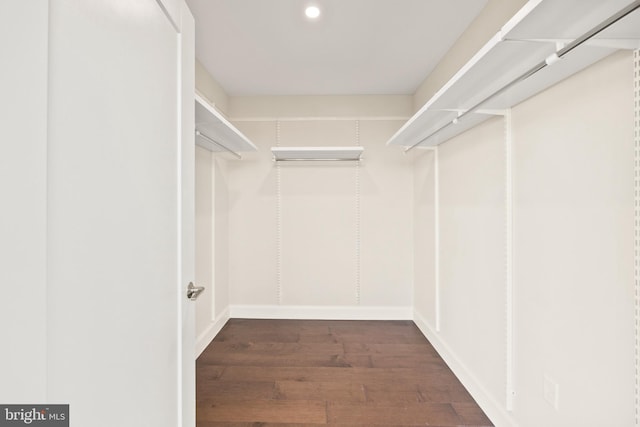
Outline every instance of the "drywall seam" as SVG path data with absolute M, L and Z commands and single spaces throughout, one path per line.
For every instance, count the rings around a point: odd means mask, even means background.
M 361 301 L 361 218 L 360 173 L 360 161 L 356 162 L 355 179 L 355 192 L 356 214 L 356 290 L 356 305 L 360 305 Z M 360 147 L 360 124 L 357 119 L 355 122 L 355 145 Z
M 514 312 L 513 303 L 514 299 L 513 294 L 514 290 L 513 277 L 513 154 L 512 121 L 511 109 L 507 109 L 504 114 L 505 146 L 505 257 L 505 281 L 506 303 L 505 311 L 506 319 L 506 377 L 505 391 L 506 395 L 506 411 L 513 411 L 514 389 L 513 379 L 514 373 L 514 345 L 513 341 L 514 335 L 513 319 Z
M 640 427 L 640 50 L 635 50 L 633 58 L 634 66 L 634 172 L 634 267 L 635 329 L 635 423 L 636 427 Z
M 277 187 L 276 208 L 276 269 L 277 301 L 278 305 L 282 305 L 282 196 L 281 185 L 282 179 L 281 166 L 281 162 L 276 162 L 276 185 Z M 281 133 L 280 122 L 279 119 L 276 123 L 276 146 L 280 147 L 280 137 Z

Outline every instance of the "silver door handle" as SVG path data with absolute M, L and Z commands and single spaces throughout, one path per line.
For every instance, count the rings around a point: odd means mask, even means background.
M 198 297 L 205 289 L 204 287 L 196 287 L 191 281 L 188 285 L 187 292 L 187 298 L 191 300 L 191 301 L 195 301 Z

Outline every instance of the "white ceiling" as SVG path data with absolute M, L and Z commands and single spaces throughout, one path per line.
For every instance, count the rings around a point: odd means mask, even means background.
M 196 56 L 209 72 L 230 95 L 344 95 L 367 94 L 412 94 L 485 5 L 487 0 L 316 0 L 312 2 L 304 0 L 186 0 L 196 20 Z M 304 15 L 304 8 L 310 4 L 318 5 L 323 13 L 318 20 L 311 22 Z

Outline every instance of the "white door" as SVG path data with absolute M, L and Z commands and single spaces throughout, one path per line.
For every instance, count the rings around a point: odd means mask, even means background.
M 49 57 L 47 191 L 47 403 L 70 403 L 71 425 L 80 426 L 193 426 L 193 326 L 182 325 L 193 317 L 185 295 L 187 283 L 193 279 L 192 221 L 193 123 L 193 47 L 193 23 L 182 1 L 160 2 L 153 0 L 51 0 L 49 6 Z
M 26 402 L 43 401 L 46 397 L 46 219 L 47 105 L 47 64 L 48 0 L 1 0 L 0 5 L 0 54 L 3 64 L 0 68 L 0 338 L 0 404 L 17 404 Z

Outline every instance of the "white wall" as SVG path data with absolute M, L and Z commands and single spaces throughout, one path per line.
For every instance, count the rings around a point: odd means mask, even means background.
M 438 349 L 451 364 L 462 367 L 476 387 L 476 395 L 488 396 L 487 401 L 505 406 L 506 375 L 505 270 L 505 182 L 504 121 L 500 116 L 492 119 L 438 147 L 437 152 L 424 153 L 416 157 L 415 216 L 415 263 L 423 266 L 416 270 L 415 293 L 416 297 L 415 316 L 417 323 L 439 341 Z M 439 216 L 439 285 L 436 284 L 434 187 L 436 155 L 438 164 Z
M 228 196 L 224 162 L 220 154 L 215 154 L 200 147 L 196 147 L 195 174 L 196 200 L 195 210 L 196 222 L 196 285 L 205 287 L 205 292 L 201 294 L 196 303 L 196 355 L 200 354 L 212 340 L 229 318 L 228 248 Z
M 359 169 L 358 163 L 325 163 L 321 164 L 299 163 L 283 163 L 277 165 L 281 177 L 279 191 L 281 219 L 278 224 L 281 231 L 279 250 L 281 256 L 280 303 L 284 305 L 303 306 L 319 306 L 357 305 L 359 296 L 357 282 L 359 274 L 358 261 L 358 236 L 359 222 L 357 208 L 357 176 Z M 297 121 L 280 123 L 280 146 L 308 145 L 313 146 L 338 145 L 356 145 L 355 123 L 351 121 Z
M 224 115 L 226 115 L 228 108 L 229 98 L 228 96 L 222 87 L 208 72 L 200 62 L 196 58 L 195 65 L 196 92 L 208 101 L 213 107 Z
M 196 301 L 196 355 L 201 354 L 228 320 L 229 316 L 228 246 L 228 195 L 226 169 L 227 156 L 220 153 L 214 154 L 200 147 L 196 147 L 196 175 L 195 179 L 196 193 L 196 286 L 205 286 L 205 291 Z M 196 92 L 206 99 L 210 105 L 227 117 L 229 105 L 229 97 L 220 85 L 197 59 L 195 65 L 195 80 Z
M 280 119 L 320 118 L 337 119 L 357 118 L 370 119 L 394 118 L 405 121 L 413 114 L 413 97 L 408 95 L 330 95 L 328 96 L 250 96 L 230 97 L 229 102 L 229 113 L 231 117 L 244 121 L 253 118 L 262 121 L 269 118 L 273 120 Z
M 258 153 L 246 153 L 242 161 L 229 162 L 229 247 L 231 304 L 233 317 L 371 317 L 406 318 L 411 316 L 412 294 L 412 186 L 411 159 L 383 144 L 402 125 L 402 120 L 389 120 L 325 117 L 287 117 L 277 120 L 260 105 L 249 107 L 243 99 L 242 109 L 252 116 L 247 120 L 235 113 L 236 124 L 258 147 Z M 269 147 L 276 146 L 365 146 L 362 163 L 273 163 Z M 351 114 L 361 104 L 355 103 L 340 107 Z M 400 110 L 403 115 L 409 105 L 403 97 Z M 264 114 L 264 118 L 255 117 L 256 112 Z M 280 104 L 280 111 L 291 111 Z
M 436 268 L 438 264 L 436 246 L 436 209 L 435 202 L 436 198 L 437 154 L 436 150 L 425 150 L 421 148 L 416 148 L 416 154 L 414 158 L 414 204 L 413 208 L 414 228 L 414 317 L 429 325 L 435 331 L 438 327 L 438 291 L 436 285 Z
M 504 119 L 495 118 L 438 147 L 439 176 L 440 294 L 436 301 L 435 273 L 416 269 L 416 321 L 497 425 L 540 426 L 570 426 L 633 425 L 634 415 L 633 210 L 633 71 L 631 55 L 623 52 L 612 56 L 518 106 L 513 109 L 514 261 L 513 334 L 508 336 L 506 288 L 505 181 Z M 432 152 L 416 157 L 415 234 L 416 260 L 432 258 L 433 194 Z M 544 399 L 544 376 L 558 383 L 558 409 Z M 511 376 L 514 386 L 514 406 L 511 412 L 507 409 L 507 381 Z M 439 304 L 441 311 L 441 331 L 435 331 L 435 307 Z M 513 368 L 509 370 L 507 353 L 513 354 Z
M 454 353 L 460 355 L 460 361 L 471 370 L 489 393 L 498 397 L 504 395 L 505 373 L 505 275 L 504 199 L 505 165 L 503 145 L 504 126 L 502 118 L 494 118 L 477 127 L 473 133 L 467 133 L 439 147 L 440 221 L 440 286 L 441 333 Z
M 213 235 L 214 209 L 212 153 L 202 148 L 197 146 L 195 150 L 195 264 L 195 273 L 196 285 L 205 287 L 205 292 L 201 294 L 196 303 L 196 330 L 197 344 L 206 341 L 208 332 L 215 318 L 213 308 L 215 292 L 214 285 L 214 252 Z M 199 346 L 209 345 L 206 343 Z
M 275 305 L 278 301 L 276 273 L 277 269 L 276 242 L 277 235 L 276 224 L 276 173 L 269 155 L 266 151 L 271 145 L 275 145 L 276 132 L 272 122 L 245 122 L 237 124 L 245 135 L 259 146 L 259 152 L 244 153 L 241 161 L 232 162 L 229 166 L 230 182 L 229 206 L 232 211 L 229 220 L 229 232 L 231 237 L 229 241 L 230 262 L 229 266 L 230 288 L 230 299 L 232 304 L 253 305 Z
M 227 165 L 227 161 L 224 154 L 216 154 L 212 156 L 213 178 L 214 183 L 213 187 L 214 219 L 214 267 L 213 267 L 215 291 L 214 300 L 214 315 L 218 324 L 225 324 L 230 302 L 229 293 L 229 208 L 229 196 L 228 189 L 229 187 Z
M 361 121 L 359 125 L 360 140 L 365 149 L 365 160 L 361 163 L 360 178 L 361 208 L 360 221 L 361 233 L 361 289 L 360 304 L 366 306 L 386 305 L 402 307 L 412 305 L 413 271 L 412 245 L 413 239 L 413 219 L 411 213 L 413 202 L 413 175 L 411 166 L 412 160 L 399 149 L 387 147 L 386 142 L 402 123 L 397 121 Z
M 516 358 L 517 402 L 514 415 L 521 426 L 615 426 L 632 425 L 634 421 L 633 395 L 634 391 L 633 222 L 633 76 L 632 59 L 630 53 L 619 53 L 601 62 L 584 72 L 514 109 L 513 114 L 514 133 L 515 209 Z M 546 373 L 559 384 L 559 410 L 554 410 L 543 398 L 543 378 Z

